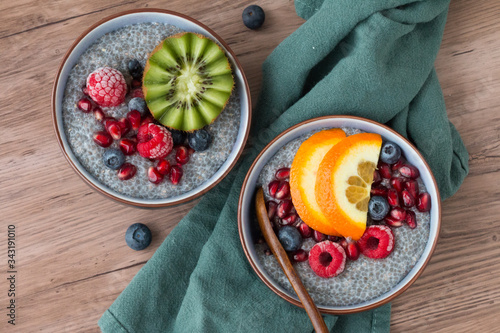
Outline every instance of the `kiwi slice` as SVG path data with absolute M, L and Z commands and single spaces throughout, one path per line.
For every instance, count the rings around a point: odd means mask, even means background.
M 144 96 L 149 109 L 156 120 L 170 128 L 186 131 L 193 131 L 201 128 L 213 122 L 223 110 L 228 101 L 234 86 L 234 82 L 230 64 L 224 52 L 214 41 L 201 35 L 193 33 L 180 33 L 163 40 L 151 53 L 144 69 L 143 84 Z

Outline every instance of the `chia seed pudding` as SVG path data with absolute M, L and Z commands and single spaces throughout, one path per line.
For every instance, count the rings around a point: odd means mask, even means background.
M 231 153 L 238 134 L 241 113 L 238 89 L 235 88 L 225 108 L 213 123 L 206 127 L 212 137 L 210 149 L 192 154 L 188 163 L 183 166 L 183 177 L 178 185 L 167 182 L 155 185 L 148 181 L 147 169 L 155 163 L 136 154 L 126 157 L 126 161 L 137 166 L 137 175 L 128 181 L 120 181 L 117 177 L 116 171 L 108 169 L 102 162 L 102 155 L 106 149 L 98 146 L 93 141 L 92 134 L 103 129 L 102 124 L 94 119 L 93 113 L 84 113 L 76 109 L 76 103 L 82 96 L 82 86 L 85 85 L 87 76 L 98 68 L 106 66 L 119 70 L 125 77 L 127 81 L 132 80 L 127 70 L 127 61 L 134 58 L 144 66 L 149 54 L 161 41 L 170 36 L 184 31 L 172 25 L 161 23 L 141 23 L 127 26 L 103 35 L 83 53 L 71 71 L 66 84 L 62 107 L 62 116 L 65 135 L 74 154 L 83 167 L 98 181 L 114 191 L 130 197 L 144 199 L 163 199 L 177 196 L 194 189 L 212 177 L 223 164 Z M 124 117 L 129 110 L 127 106 L 131 96 L 127 95 L 125 102 L 116 107 L 102 107 L 105 114 L 118 119 Z M 176 164 L 174 154 L 170 154 L 167 158 L 172 165 Z M 109 147 L 119 148 L 117 140 Z
M 430 233 L 430 216 L 428 212 L 422 213 L 413 207 L 418 223 L 417 228 L 411 229 L 407 226 L 392 229 L 395 239 L 395 247 L 391 254 L 385 259 L 371 259 L 361 254 L 357 261 L 347 260 L 345 270 L 338 276 L 331 278 L 323 278 L 316 275 L 310 267 L 308 261 L 294 263 L 294 267 L 312 298 L 318 305 L 327 306 L 346 306 L 355 305 L 375 298 L 387 292 L 393 288 L 407 275 L 417 262 L 423 253 Z M 313 131 L 287 143 L 269 160 L 260 173 L 257 186 L 263 186 L 266 200 L 273 199 L 269 194 L 267 185 L 273 180 L 276 170 L 285 167 L 290 167 L 297 151 L 302 143 L 312 135 L 324 129 Z M 294 296 L 296 294 L 274 256 L 264 254 L 268 248 L 266 242 L 255 245 L 258 258 L 264 269 L 278 284 Z M 311 238 L 305 238 L 301 248 L 308 252 L 317 243 Z M 347 135 L 362 133 L 359 129 L 347 128 L 342 128 Z M 418 181 L 420 192 L 426 192 L 425 186 L 419 176 Z M 390 181 L 385 178 L 382 184 L 386 185 Z M 373 223 L 368 219 L 367 226 Z

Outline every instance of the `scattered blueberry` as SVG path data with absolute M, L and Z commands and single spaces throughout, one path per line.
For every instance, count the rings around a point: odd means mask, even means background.
M 287 251 L 295 251 L 301 248 L 302 242 L 302 237 L 299 231 L 295 227 L 291 226 L 284 226 L 279 230 L 278 235 L 279 240 L 286 252 Z
M 144 99 L 139 97 L 135 97 L 130 100 L 128 104 L 128 107 L 130 111 L 135 110 L 139 111 L 142 114 L 140 115 L 144 115 L 146 113 L 147 107 L 146 103 Z
M 392 142 L 388 141 L 383 144 L 381 149 L 380 160 L 388 164 L 393 164 L 397 162 L 401 156 L 401 150 L 399 146 Z
M 265 14 L 263 10 L 260 6 L 256 5 L 251 5 L 244 9 L 244 10 L 242 14 L 242 18 L 244 23 L 246 27 L 253 30 L 253 29 L 257 29 L 261 27 L 265 20 Z
M 175 145 L 183 145 L 185 141 L 186 137 L 186 133 L 183 131 L 172 129 L 170 129 L 170 130 L 172 137 L 174 146 Z
M 149 228 L 145 225 L 141 223 L 136 223 L 129 226 L 126 232 L 125 237 L 126 242 L 129 247 L 137 251 L 142 250 L 146 248 L 150 245 L 152 238 L 151 232 Z
M 370 216 L 373 220 L 377 221 L 381 220 L 385 218 L 389 211 L 389 205 L 387 201 L 384 197 L 380 196 L 374 196 L 370 199 L 368 207 Z
M 108 149 L 104 152 L 103 157 L 103 161 L 106 167 L 111 168 L 109 169 L 115 170 L 119 169 L 125 161 L 125 157 L 121 150 L 117 149 Z
M 188 143 L 190 147 L 196 151 L 202 151 L 206 150 L 209 146 L 212 140 L 210 133 L 204 129 L 200 129 L 188 135 Z
M 129 72 L 134 79 L 138 80 L 142 80 L 143 70 L 143 69 L 140 63 L 137 59 L 131 59 L 133 60 L 129 60 L 128 65 L 127 63 Z

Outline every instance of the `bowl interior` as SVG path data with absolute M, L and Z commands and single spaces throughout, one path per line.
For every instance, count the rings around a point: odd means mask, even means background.
M 342 314 L 356 312 L 380 305 L 388 301 L 406 289 L 420 274 L 431 255 L 438 237 L 440 221 L 440 208 L 439 195 L 434 178 L 424 159 L 412 145 L 398 134 L 386 127 L 375 122 L 354 117 L 331 116 L 314 119 L 305 122 L 283 133 L 263 150 L 250 169 L 242 189 L 240 200 L 239 225 L 242 244 L 249 260 L 259 276 L 272 290 L 285 299 L 297 305 L 300 303 L 296 295 L 288 291 L 278 284 L 264 269 L 258 258 L 254 244 L 256 243 L 255 234 L 256 223 L 253 212 L 254 206 L 253 199 L 259 175 L 266 164 L 278 151 L 282 147 L 289 142 L 312 131 L 324 128 L 345 127 L 356 128 L 366 132 L 378 133 L 385 139 L 397 143 L 403 151 L 408 161 L 419 169 L 421 177 L 432 199 L 432 208 L 430 212 L 430 233 L 423 253 L 409 273 L 392 289 L 378 297 L 362 303 L 348 306 L 333 306 L 318 304 L 318 308 L 325 313 Z
M 245 145 L 249 129 L 250 119 L 250 99 L 248 85 L 242 70 L 233 53 L 219 37 L 209 29 L 197 22 L 181 14 L 159 10 L 150 10 L 146 11 L 134 11 L 123 14 L 110 19 L 105 19 L 103 23 L 97 25 L 87 33 L 81 39 L 68 53 L 56 80 L 53 95 L 53 102 L 55 127 L 63 150 L 70 162 L 81 176 L 93 186 L 100 191 L 108 194 L 122 202 L 145 206 L 160 206 L 181 203 L 189 200 L 207 191 L 226 175 L 235 163 Z M 83 167 L 74 154 L 65 135 L 62 114 L 62 105 L 66 84 L 71 70 L 78 61 L 80 57 L 94 42 L 105 34 L 129 25 L 148 22 L 153 22 L 171 24 L 183 30 L 199 33 L 218 41 L 225 50 L 228 58 L 232 65 L 235 81 L 235 87 L 239 94 L 241 115 L 237 138 L 228 157 L 221 167 L 208 179 L 199 186 L 189 191 L 177 196 L 161 199 L 147 199 L 135 198 L 121 194 L 109 188 L 98 181 Z

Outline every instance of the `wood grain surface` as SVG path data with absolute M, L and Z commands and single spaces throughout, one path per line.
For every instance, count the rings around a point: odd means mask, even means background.
M 260 31 L 250 31 L 241 24 L 241 11 L 252 2 L 223 0 L 207 1 L 180 0 L 162 1 L 134 1 L 19 0 L 0 2 L 0 212 L 0 332 L 99 332 L 97 321 L 179 221 L 197 202 L 192 202 L 178 207 L 152 210 L 123 206 L 93 191 L 72 170 L 64 158 L 56 141 L 51 119 L 50 98 L 54 75 L 63 55 L 76 37 L 93 23 L 114 13 L 135 8 L 163 8 L 185 13 L 211 27 L 228 43 L 238 56 L 250 83 L 252 98 L 256 101 L 260 87 L 262 62 L 279 43 L 304 22 L 295 13 L 292 1 L 257 1 L 266 10 L 266 23 Z M 457 194 L 444 202 L 441 236 L 434 255 L 425 271 L 415 284 L 392 302 L 391 332 L 498 332 L 500 325 L 500 73 L 500 2 L 496 0 L 452 0 L 441 49 L 435 65 L 443 88 L 450 119 L 461 134 L 470 155 L 470 174 Z M 16 295 L 17 317 L 15 329 L 7 324 L 7 227 L 10 223 L 16 225 L 17 267 Z M 132 252 L 124 243 L 124 231 L 133 222 L 147 222 L 154 235 L 153 243 L 146 251 Z

